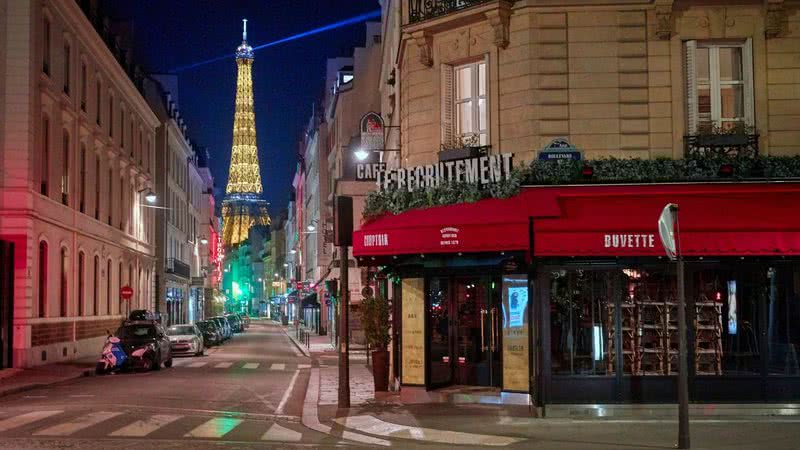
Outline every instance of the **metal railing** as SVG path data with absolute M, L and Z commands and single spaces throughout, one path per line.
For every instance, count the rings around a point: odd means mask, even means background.
M 487 3 L 492 0 L 408 0 L 408 8 L 409 12 L 408 23 L 414 23 L 442 16 L 480 4 Z
M 700 134 L 684 136 L 685 154 L 685 158 L 757 158 L 759 153 L 758 134 Z
M 183 278 L 190 279 L 190 269 L 189 265 L 175 258 L 168 258 L 166 261 L 166 265 L 165 269 L 167 273 L 170 273 L 179 276 Z
M 311 335 L 303 328 L 298 325 L 296 328 L 296 336 L 297 340 L 305 345 L 307 349 L 310 349 L 310 337 Z

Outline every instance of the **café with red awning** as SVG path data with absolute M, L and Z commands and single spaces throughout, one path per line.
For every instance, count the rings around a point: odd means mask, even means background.
M 401 382 L 404 387 L 428 391 L 450 385 L 482 386 L 504 394 L 539 394 L 554 403 L 635 402 L 673 402 L 677 359 L 675 266 L 666 256 L 658 232 L 658 218 L 666 203 L 679 205 L 679 247 L 687 262 L 686 285 L 689 326 L 690 382 L 694 401 L 764 401 L 800 398 L 800 370 L 798 359 L 800 333 L 800 182 L 722 182 L 633 185 L 526 186 L 515 196 L 387 214 L 362 224 L 353 237 L 353 253 L 361 266 L 377 266 L 396 275 L 395 301 L 400 302 Z

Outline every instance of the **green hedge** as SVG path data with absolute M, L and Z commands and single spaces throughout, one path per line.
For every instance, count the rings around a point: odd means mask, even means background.
M 583 161 L 532 161 L 528 166 L 515 168 L 510 179 L 481 188 L 474 184 L 454 183 L 412 192 L 397 189 L 382 192 L 374 191 L 367 196 L 363 217 L 369 220 L 390 212 L 396 214 L 407 210 L 476 201 L 487 198 L 507 198 L 517 194 L 524 185 L 602 184 L 627 183 L 704 182 L 742 180 L 770 180 L 796 178 L 800 179 L 800 156 L 786 157 L 773 157 L 722 159 L 684 159 L 680 160 L 664 159 L 617 159 L 613 158 Z M 733 175 L 721 178 L 719 168 L 726 163 L 733 167 Z M 592 177 L 585 177 L 581 172 L 587 166 L 593 169 Z

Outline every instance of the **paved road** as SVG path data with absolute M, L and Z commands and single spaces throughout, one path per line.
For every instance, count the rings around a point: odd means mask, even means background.
M 171 448 L 207 447 L 217 443 L 260 444 L 273 443 L 285 448 L 290 444 L 324 446 L 338 444 L 337 439 L 304 427 L 300 422 L 306 388 L 310 374 L 311 360 L 303 356 L 276 325 L 254 322 L 250 328 L 221 347 L 209 350 L 204 357 L 175 358 L 174 367 L 156 372 L 123 374 L 83 378 L 64 384 L 37 389 L 0 399 L 0 448 L 134 448 L 144 443 Z

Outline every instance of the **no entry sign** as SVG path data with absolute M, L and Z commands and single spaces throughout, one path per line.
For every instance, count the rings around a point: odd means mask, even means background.
M 120 292 L 121 296 L 123 299 L 128 300 L 132 297 L 134 292 L 132 288 L 131 287 L 126 285 L 121 288 Z

